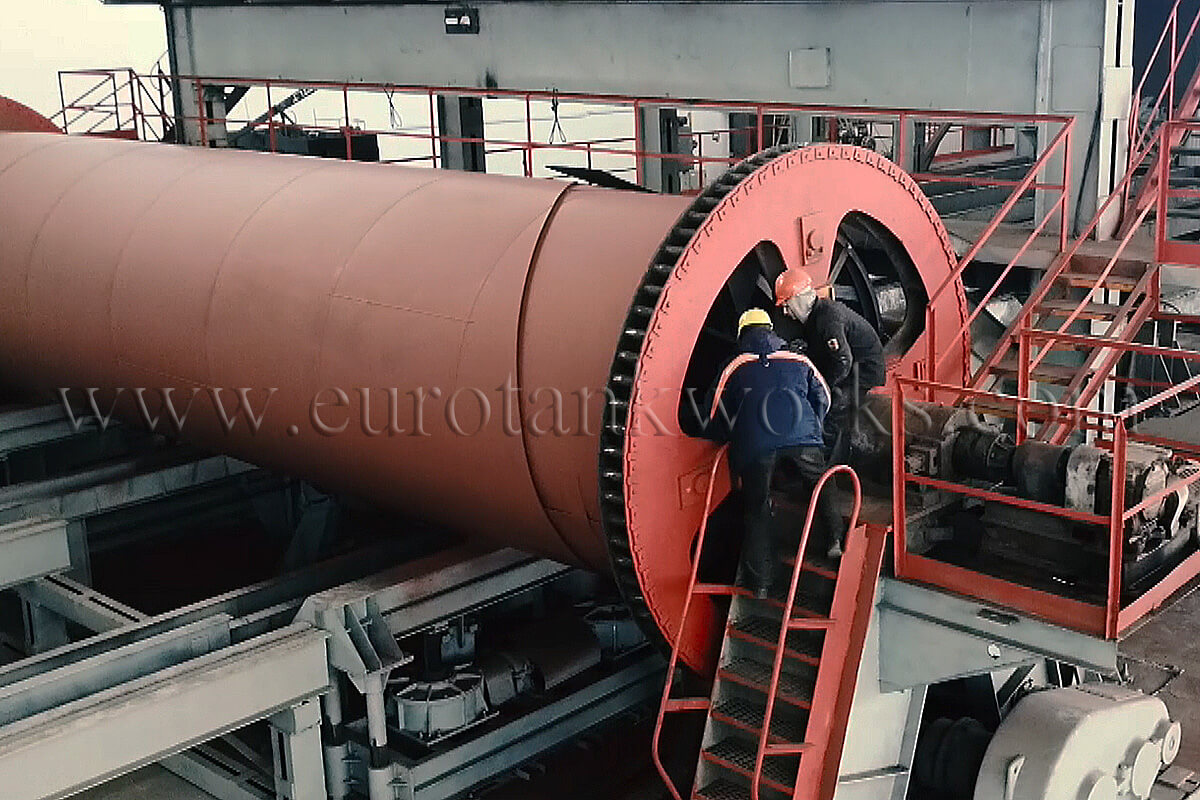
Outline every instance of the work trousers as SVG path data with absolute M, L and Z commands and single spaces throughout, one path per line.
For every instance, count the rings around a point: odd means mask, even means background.
M 775 451 L 744 466 L 739 472 L 745 509 L 745 533 L 742 548 L 742 568 L 747 582 L 754 591 L 769 586 L 776 563 L 780 560 L 773 544 L 771 490 L 776 479 L 787 489 L 799 490 L 805 503 L 811 502 L 813 488 L 826 469 L 826 460 L 820 447 L 813 446 L 796 446 Z M 830 493 L 826 490 L 818 499 L 813 528 L 807 547 L 807 554 L 823 558 L 834 541 L 842 541 L 844 524 Z

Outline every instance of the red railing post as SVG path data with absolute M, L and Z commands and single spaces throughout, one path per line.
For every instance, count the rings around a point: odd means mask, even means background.
M 1166 243 L 1169 237 L 1167 212 L 1169 203 L 1170 145 L 1174 124 L 1169 120 L 1163 123 L 1157 135 L 1158 158 L 1157 163 L 1158 170 L 1155 203 L 1156 210 L 1155 231 L 1155 257 L 1160 261 L 1164 258 Z M 1148 174 L 1146 180 L 1150 179 Z
M 892 405 L 892 483 L 893 505 L 893 554 L 894 568 L 897 578 L 903 578 L 906 574 L 905 570 L 907 551 L 906 526 L 906 481 L 904 396 L 903 379 L 897 374 L 893 380 Z
M 430 131 L 431 161 L 433 168 L 437 168 L 439 164 L 439 149 L 435 92 L 431 89 L 427 91 L 430 119 Z
M 268 107 L 268 129 L 269 149 L 272 153 L 277 152 L 277 140 L 275 124 L 275 108 L 272 100 L 271 89 L 271 81 L 264 82 L 266 94 L 266 99 Z
M 120 103 L 120 88 L 117 82 L 117 73 L 114 71 L 109 74 L 108 78 L 112 85 L 111 95 L 112 99 L 112 112 L 115 122 L 115 130 L 121 130 Z
M 346 160 L 352 160 L 353 156 L 352 145 L 352 139 L 350 131 L 350 113 L 348 93 L 348 84 L 343 86 L 343 95 L 344 125 L 343 131 L 344 131 L 346 154 Z
M 1016 416 L 1016 441 L 1018 445 L 1023 443 L 1028 435 L 1027 405 L 1026 400 L 1031 398 L 1030 352 L 1031 342 L 1031 333 L 1029 327 L 1023 324 L 1018 336 L 1018 370 L 1017 374 L 1018 384 Z
M 64 77 L 64 72 L 60 69 L 58 76 L 60 99 L 60 106 L 63 110 L 63 123 L 62 128 L 64 133 L 69 133 L 69 128 L 70 120 L 68 119 L 67 106 L 63 81 Z
M 1121 602 L 1125 511 L 1125 490 L 1127 435 L 1124 419 L 1116 418 L 1114 425 L 1112 468 L 1112 481 L 1110 515 L 1108 587 L 1106 610 L 1106 635 L 1110 640 L 1117 637 Z
M 635 99 L 633 103 L 634 131 L 634 146 L 635 168 L 636 181 L 639 186 L 644 186 L 643 143 L 641 105 L 641 101 Z
M 534 166 L 533 162 L 534 156 L 532 122 L 531 95 L 526 92 L 525 99 L 526 129 L 526 158 L 525 163 L 526 177 L 533 177 L 534 171 Z
M 1170 53 L 1170 67 L 1167 78 L 1167 121 L 1173 119 L 1173 111 L 1175 100 L 1175 73 L 1178 61 L 1178 4 L 1176 4 L 1171 11 L 1169 22 L 1171 44 Z
M 195 80 L 194 85 L 198 112 L 197 116 L 199 124 L 200 147 L 208 147 L 207 122 L 207 113 L 203 93 L 203 85 L 199 80 Z
M 1066 136 L 1064 142 L 1062 177 L 1062 188 L 1061 221 L 1059 233 L 1059 253 L 1064 252 L 1067 248 L 1070 235 L 1070 211 L 1072 139 L 1075 119 L 1071 118 L 1066 124 Z

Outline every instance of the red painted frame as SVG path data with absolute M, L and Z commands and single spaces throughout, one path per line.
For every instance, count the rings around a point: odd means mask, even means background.
M 1200 573 L 1200 552 L 1193 553 L 1145 593 L 1121 607 L 1124 530 L 1126 522 L 1150 504 L 1200 480 L 1200 473 L 1173 483 L 1131 507 L 1125 508 L 1125 481 L 1113 481 L 1109 515 L 1099 515 L 1076 511 L 984 489 L 962 486 L 909 473 L 905 456 L 905 395 L 935 398 L 950 405 L 985 399 L 989 405 L 1011 407 L 1018 422 L 1018 439 L 1024 439 L 1024 425 L 1032 413 L 1073 430 L 1089 429 L 1111 447 L 1114 474 L 1125 475 L 1128 442 L 1149 438 L 1126 431 L 1126 420 L 1200 383 L 1200 377 L 1175 385 L 1117 414 L 1034 400 L 1024 394 L 1016 397 L 896 375 L 892 384 L 894 567 L 897 578 L 933 585 L 967 597 L 1010 608 L 1071 629 L 1111 639 L 1118 638 Z M 1101 605 L 1076 600 L 907 552 L 907 488 L 912 483 L 1108 527 L 1109 551 L 1106 602 Z M 1200 353 L 1053 331 L 1029 330 L 1022 333 L 1020 375 L 1027 376 L 1032 341 L 1054 341 L 1200 361 Z

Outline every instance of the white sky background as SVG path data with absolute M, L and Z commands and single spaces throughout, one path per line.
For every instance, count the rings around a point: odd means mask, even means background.
M 60 110 L 57 74 L 60 69 L 130 67 L 146 72 L 166 50 L 165 25 L 162 12 L 157 6 L 105 6 L 98 0 L 0 0 L 0 93 L 26 104 L 48 116 Z

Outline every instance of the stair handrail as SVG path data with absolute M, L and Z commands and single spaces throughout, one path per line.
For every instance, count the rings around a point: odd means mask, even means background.
M 1150 211 L 1148 207 L 1140 212 L 1137 223 L 1122 237 L 1113 253 L 1100 273 L 1098 273 L 1093 285 L 1085 290 L 1085 295 L 1079 303 L 1059 326 L 1056 332 L 1065 333 L 1092 300 L 1092 294 L 1103 287 L 1104 282 L 1109 278 L 1117 263 L 1132 239 L 1135 232 Z M 1031 371 L 1037 368 L 1049 352 L 1049 348 L 1043 348 L 1032 359 L 1029 366 Z M 1114 320 L 1114 325 L 1120 320 Z
M 928 298 L 926 334 L 932 344 L 933 330 L 933 312 L 936 302 L 949 287 L 961 281 L 962 276 L 1026 192 L 1038 182 L 1038 178 L 1055 154 L 1062 150 L 1063 166 L 1063 178 L 1060 197 L 1048 210 L 995 282 L 985 297 L 951 337 L 951 341 L 964 339 L 976 319 L 1007 276 L 1057 212 L 1060 216 L 1059 242 L 1061 248 L 1066 246 L 1068 234 L 1071 140 L 1074 124 L 1074 119 L 1065 122 L 1021 182 L 1017 185 L 969 250 L 959 260 Z M 931 345 L 927 367 L 930 378 L 935 377 L 953 349 L 948 347 L 939 357 Z
M 803 567 L 805 554 L 820 496 L 829 480 L 838 473 L 845 473 L 850 476 L 854 490 L 854 500 L 848 526 L 848 535 L 858 527 L 858 518 L 862 502 L 861 483 L 854 469 L 847 465 L 839 464 L 828 468 L 816 483 L 812 491 L 798 546 L 787 597 L 785 601 L 780 629 L 759 739 L 751 785 L 751 800 L 760 800 L 760 784 L 769 743 L 771 726 L 788 634 L 790 633 L 789 625 L 795 605 L 795 597 Z M 839 580 L 841 574 L 839 564 Z
M 1124 338 L 1117 338 L 1117 329 L 1123 324 L 1122 337 L 1135 335 L 1152 312 L 1157 303 L 1153 288 L 1157 283 L 1158 265 L 1152 265 L 1141 277 L 1120 307 L 1114 319 L 1098 338 L 1111 340 L 1108 344 L 1094 346 L 1082 365 L 1078 374 L 1071 380 L 1063 391 L 1062 398 L 1078 406 L 1086 407 L 1108 381 L 1110 372 L 1121 356 Z M 1038 433 L 1038 440 L 1058 445 L 1063 443 L 1075 430 L 1066 420 L 1046 421 Z M 1043 356 L 1051 350 L 1050 346 L 1045 346 L 1038 352 Z M 1031 336 L 1032 328 L 1022 331 L 1023 338 Z M 1144 296 L 1145 301 L 1135 310 L 1138 299 Z M 1058 329 L 1053 335 L 1065 334 L 1066 330 Z M 1027 344 L 1025 348 L 1027 356 L 1031 351 Z M 1056 340 L 1048 338 L 1047 344 Z
M 664 783 L 675 800 L 683 800 L 662 762 L 660 751 L 660 743 L 663 724 L 671 699 L 670 695 L 679 661 L 679 652 L 698 578 L 700 563 L 709 520 L 717 473 L 730 446 L 726 444 L 720 447 L 714 457 L 710 468 L 703 512 L 696 540 L 688 586 L 678 628 L 673 641 L 660 707 L 651 744 L 652 760 Z
M 1168 107 L 1167 122 L 1175 117 L 1172 105 L 1175 101 L 1175 79 L 1178 68 L 1200 22 L 1200 14 L 1195 15 L 1182 41 L 1177 38 L 1179 12 L 1182 0 L 1175 0 L 1156 45 L 1146 64 L 1146 69 L 1133 93 L 1130 112 L 1129 145 L 1128 151 L 1133 154 L 1139 150 L 1143 142 L 1148 140 L 1155 116 L 1166 98 Z M 1141 94 L 1168 34 L 1170 34 L 1170 58 L 1166 77 L 1150 111 L 1147 125 L 1143 128 L 1140 122 L 1140 108 Z
M 969 383 L 969 388 L 980 388 L 992 370 L 1008 351 L 1026 320 L 1035 308 L 1044 300 L 1059 277 L 1069 265 L 1072 258 L 1077 255 L 1083 244 L 1095 231 L 1104 215 L 1132 181 L 1136 169 L 1155 148 L 1153 144 L 1161 141 L 1161 136 L 1139 152 L 1131 162 L 1122 179 L 1099 207 L 1088 224 L 1066 249 L 1062 251 L 1044 275 L 1037 288 L 1024 304 L 990 356 L 984 360 Z M 1131 239 L 1134 227 L 1123 239 L 1126 246 Z M 936 377 L 936 372 L 929 377 Z

